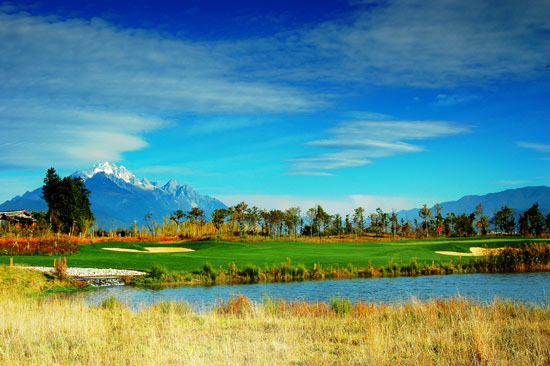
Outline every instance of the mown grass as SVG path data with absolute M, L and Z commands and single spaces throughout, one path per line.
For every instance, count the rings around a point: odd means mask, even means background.
M 549 239 L 485 237 L 453 238 L 352 243 L 314 243 L 278 241 L 254 243 L 248 243 L 216 241 L 205 241 L 174 243 L 153 243 L 149 244 L 120 242 L 107 242 L 79 245 L 79 252 L 67 257 L 69 267 L 123 268 L 149 271 L 155 265 L 160 265 L 171 271 L 185 271 L 189 272 L 200 270 L 207 261 L 214 270 L 227 267 L 230 262 L 241 268 L 251 265 L 259 267 L 270 267 L 278 265 L 290 258 L 293 264 L 301 264 L 311 269 L 316 263 L 326 268 L 332 267 L 339 268 L 347 267 L 351 263 L 354 267 L 365 268 L 369 266 L 378 267 L 386 266 L 389 262 L 407 264 L 415 257 L 419 265 L 453 261 L 459 258 L 437 254 L 436 251 L 455 251 L 468 253 L 470 247 L 474 246 L 491 248 L 508 246 L 515 247 L 527 242 L 543 242 Z M 170 247 L 183 247 L 194 249 L 194 252 L 176 253 L 129 253 L 108 251 L 101 248 L 114 247 L 133 249 L 139 249 L 145 246 Z M 53 261 L 52 257 L 44 256 L 13 256 L 16 264 L 40 265 L 51 266 Z M 0 264 L 9 264 L 9 257 L 0 255 Z
M 32 364 L 37 365 L 65 364 L 106 365 L 366 365 L 545 365 L 550 364 L 550 308 L 527 306 L 500 301 L 484 305 L 461 299 L 388 305 L 359 302 L 353 304 L 344 299 L 335 299 L 331 304 L 298 302 L 266 299 L 265 303 L 256 304 L 243 297 L 229 299 L 208 312 L 198 313 L 183 303 L 163 303 L 135 312 L 116 300 L 111 299 L 96 307 L 89 307 L 82 300 L 51 297 L 44 299 L 30 298 L 4 291 L 0 295 L 0 365 Z

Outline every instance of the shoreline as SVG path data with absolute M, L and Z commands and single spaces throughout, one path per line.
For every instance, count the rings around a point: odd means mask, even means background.
M 91 268 L 71 267 L 67 267 L 67 274 L 72 277 L 112 277 L 135 276 L 143 276 L 149 274 L 144 271 L 129 270 L 125 269 L 105 268 Z M 49 273 L 55 273 L 54 267 L 36 266 L 14 266 L 17 268 L 29 269 Z

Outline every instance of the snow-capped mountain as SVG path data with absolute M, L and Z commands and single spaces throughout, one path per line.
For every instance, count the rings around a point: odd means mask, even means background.
M 136 178 L 135 175 L 128 170 L 122 165 L 119 167 L 112 163 L 106 162 L 94 165 L 90 170 L 79 172 L 74 173 L 73 176 L 81 176 L 84 180 L 92 178 L 95 175 L 99 173 L 103 173 L 108 176 L 114 181 L 121 180 L 132 185 L 148 190 L 152 190 L 159 187 L 156 183 L 152 183 L 145 178 L 141 179 Z M 175 182 L 172 178 L 169 182 Z
M 152 213 L 155 220 L 159 221 L 167 215 L 177 210 L 189 211 L 193 206 L 203 209 L 208 218 L 214 209 L 226 207 L 222 202 L 214 198 L 200 194 L 188 185 L 180 185 L 172 179 L 162 186 L 145 178 L 139 179 L 122 165 L 118 166 L 107 161 L 93 166 L 90 170 L 75 172 L 73 176 L 82 178 L 87 188 L 91 191 L 90 198 L 92 211 L 96 219 L 97 226 L 105 228 L 128 227 L 134 223 L 141 224 L 146 214 Z M 41 187 L 35 190 L 16 197 L 0 205 L 0 210 L 6 210 L 24 208 L 28 210 L 47 210 L 47 205 L 41 197 Z

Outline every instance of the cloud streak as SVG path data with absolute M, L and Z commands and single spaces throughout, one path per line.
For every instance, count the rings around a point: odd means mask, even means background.
M 526 2 L 511 0 L 470 1 L 432 0 L 411 0 L 399 1 L 389 0 L 377 5 L 360 8 L 353 20 L 346 22 L 327 22 L 303 34 L 303 42 L 315 50 L 311 54 L 333 65 L 319 70 L 336 70 L 325 76 L 380 85 L 407 85 L 427 87 L 453 86 L 466 83 L 490 83 L 496 80 L 532 79 L 541 71 L 547 56 L 546 34 L 550 29 L 548 14 L 550 6 L 546 0 L 537 0 Z
M 520 147 L 529 149 L 534 150 L 545 153 L 549 153 L 550 151 L 550 144 L 537 143 L 529 142 L 519 142 L 515 143 Z
M 287 160 L 291 163 L 290 171 L 313 170 L 329 170 L 342 168 L 357 167 L 373 163 L 370 158 L 381 158 L 400 154 L 427 151 L 426 147 L 409 143 L 404 141 L 424 140 L 461 134 L 470 132 L 472 128 L 447 121 L 399 121 L 395 120 L 377 121 L 353 121 L 341 122 L 333 128 L 327 131 L 329 138 L 308 142 L 307 145 L 326 149 L 337 150 L 337 152 L 321 154 Z
M 377 6 L 355 4 L 355 11 L 339 18 L 257 38 L 226 41 L 198 41 L 141 29 L 125 29 L 97 18 L 89 20 L 30 15 L 9 4 L 0 8 L 0 125 L 9 127 L 0 137 L 0 147 L 27 146 L 27 156 L 0 157 L 0 166 L 37 166 L 86 164 L 98 160 L 119 160 L 124 152 L 141 149 L 147 146 L 145 134 L 171 125 L 168 116 L 193 114 L 214 117 L 202 125 L 189 125 L 190 134 L 208 134 L 225 127 L 215 116 L 226 114 L 244 116 L 276 113 L 316 112 L 325 108 L 350 85 L 363 87 L 372 85 L 438 87 L 470 84 L 485 85 L 504 80 L 533 80 L 546 60 L 546 36 L 550 30 L 547 14 L 550 6 L 546 0 L 518 1 L 484 1 L 388 0 Z M 421 122 L 413 120 L 415 127 L 382 114 L 364 115 L 362 122 L 342 123 L 329 132 L 329 138 L 310 142 L 310 147 L 331 150 L 323 154 L 296 158 L 291 161 L 293 173 L 310 172 L 313 165 L 328 169 L 371 164 L 370 158 L 422 151 L 425 147 L 407 142 L 457 134 L 457 126 L 444 122 L 428 123 L 424 129 Z M 440 97 L 440 104 L 447 105 L 464 102 L 465 95 Z M 232 128 L 247 128 L 255 123 L 243 117 Z
M 151 116 L 122 113 L 116 113 L 100 110 L 91 110 L 77 111 L 72 109 L 62 110 L 55 110 L 48 108 L 25 108 L 22 106 L 4 111 L 0 114 L 0 122 L 3 127 L 0 136 L 0 148 L 4 151 L 13 151 L 14 153 L 0 155 L 0 167 L 34 167 L 41 168 L 48 167 L 54 164 L 61 168 L 71 168 L 101 161 L 116 161 L 121 159 L 121 153 L 141 149 L 148 145 L 142 136 L 143 133 L 171 125 L 170 121 Z
M 319 100 L 285 84 L 274 85 L 271 81 L 245 79 L 238 71 L 241 64 L 231 57 L 231 52 L 215 45 L 183 39 L 168 38 L 155 32 L 136 29 L 122 29 L 99 19 L 84 20 L 59 18 L 54 16 L 32 16 L 23 12 L 13 14 L 14 8 L 3 8 L 0 13 L 0 120 L 3 130 L 0 136 L 0 147 L 5 151 L 18 147 L 25 147 L 25 154 L 1 154 L 0 168 L 48 167 L 53 164 L 58 168 L 80 166 L 105 160 L 118 161 L 125 152 L 142 149 L 148 145 L 144 136 L 149 132 L 174 125 L 166 115 L 189 114 L 235 114 L 309 111 L 322 104 Z M 228 125 L 215 120 L 204 124 L 190 126 L 189 132 L 196 134 L 210 133 Z M 248 127 L 253 121 L 242 119 L 233 129 Z

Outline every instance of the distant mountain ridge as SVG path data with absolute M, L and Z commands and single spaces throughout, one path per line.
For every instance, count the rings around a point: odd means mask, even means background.
M 544 213 L 550 212 L 550 187 L 546 186 L 533 186 L 514 189 L 509 189 L 504 191 L 482 195 L 468 195 L 463 197 L 456 201 L 441 202 L 443 217 L 448 213 L 453 212 L 458 215 L 464 213 L 469 214 L 475 211 L 476 206 L 481 203 L 484 210 L 484 215 L 492 217 L 495 211 L 506 205 L 513 209 L 516 215 L 531 207 L 535 203 L 539 203 L 539 209 Z M 398 211 L 398 218 L 418 219 L 419 208 L 414 209 Z
M 86 186 L 91 192 L 90 198 L 91 208 L 96 220 L 97 225 L 107 229 L 121 226 L 126 227 L 132 225 L 135 221 L 138 225 L 143 223 L 143 219 L 146 214 L 152 213 L 155 220 L 159 221 L 165 216 L 177 210 L 187 211 L 194 207 L 198 207 L 204 210 L 207 218 L 215 208 L 226 208 L 225 204 L 218 200 L 209 196 L 200 194 L 188 185 L 178 185 L 176 181 L 171 178 L 163 187 L 144 178 L 139 179 L 123 166 L 117 166 L 109 162 L 105 162 L 94 166 L 89 170 L 75 173 L 71 176 L 82 178 Z M 0 205 L 0 210 L 7 210 L 23 208 L 28 210 L 47 211 L 47 204 L 41 197 L 41 187 L 35 190 L 9 200 Z

